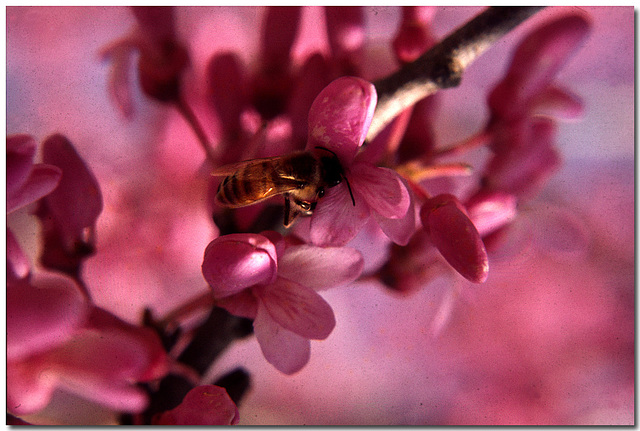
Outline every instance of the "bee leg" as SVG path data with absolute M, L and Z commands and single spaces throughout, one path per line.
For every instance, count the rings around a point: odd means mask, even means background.
M 291 225 L 289 218 L 291 209 L 290 198 L 289 193 L 285 193 L 284 196 L 284 227 L 289 227 L 290 223 Z

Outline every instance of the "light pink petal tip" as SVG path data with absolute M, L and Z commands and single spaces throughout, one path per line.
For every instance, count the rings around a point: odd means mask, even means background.
M 317 96 L 312 105 L 309 115 L 309 133 L 307 149 L 311 149 L 320 146 L 332 151 L 337 154 L 343 166 L 349 166 L 365 138 L 372 119 L 377 100 L 377 96 L 374 85 L 360 78 L 350 77 L 341 77 L 332 82 Z
M 260 304 L 254 324 L 254 332 L 261 349 L 266 360 L 274 366 L 278 370 L 286 374 L 292 374 L 300 370 L 308 363 L 310 356 L 310 340 L 290 331 L 285 329 L 272 318 L 264 306 Z

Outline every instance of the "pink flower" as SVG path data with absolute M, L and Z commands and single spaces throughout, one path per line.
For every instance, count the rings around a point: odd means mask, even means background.
M 590 23 L 580 15 L 569 15 L 557 19 L 538 28 L 528 35 L 517 48 L 506 76 L 493 90 L 488 97 L 488 103 L 491 110 L 491 118 L 485 131 L 490 134 L 492 141 L 490 146 L 494 154 L 487 167 L 485 178 L 486 187 L 492 190 L 500 190 L 519 195 L 528 195 L 539 189 L 541 185 L 559 165 L 561 159 L 554 146 L 555 124 L 546 117 L 575 118 L 582 114 L 582 102 L 577 96 L 552 84 L 552 80 L 585 39 L 590 29 Z
M 102 195 L 96 178 L 67 138 L 57 134 L 46 139 L 42 147 L 43 161 L 60 169 L 63 175 L 56 190 L 41 200 L 36 214 L 42 223 L 45 246 L 41 258 L 43 266 L 63 271 L 76 276 L 81 260 L 94 251 L 96 221 L 103 209 Z
M 316 291 L 350 283 L 360 275 L 364 264 L 360 253 L 350 248 L 322 248 L 304 244 L 290 244 L 274 231 L 261 234 L 233 234 L 220 237 L 211 242 L 205 250 L 202 272 L 220 306 L 233 314 L 254 319 L 254 331 L 266 360 L 284 373 L 291 374 L 301 369 L 309 360 L 310 339 L 326 339 L 336 325 L 332 309 Z
M 119 411 L 140 412 L 147 406 L 147 396 L 135 383 L 159 378 L 168 372 L 168 359 L 156 334 L 149 329 L 135 327 L 120 320 L 108 312 L 93 306 L 85 300 L 75 282 L 66 276 L 51 274 L 47 275 L 39 274 L 31 281 L 23 280 L 7 283 L 7 396 L 8 408 L 11 413 L 19 416 L 36 412 L 47 406 L 56 388 L 65 390 Z
M 238 409 L 227 393 L 226 389 L 213 385 L 201 385 L 190 390 L 185 396 L 181 404 L 171 410 L 159 414 L 152 422 L 153 425 L 233 425 L 238 424 L 239 418 Z
M 358 157 L 358 151 L 363 143 L 372 118 L 377 98 L 374 86 L 365 80 L 353 77 L 343 77 L 332 82 L 316 97 L 309 114 L 309 134 L 306 149 L 322 147 L 336 154 L 344 171 L 344 180 L 339 186 L 328 189 L 324 197 L 318 203 L 310 222 L 310 238 L 315 245 L 343 245 L 353 239 L 371 216 L 375 218 L 384 233 L 396 243 L 406 244 L 415 227 L 410 193 L 400 176 L 393 170 L 376 166 Z

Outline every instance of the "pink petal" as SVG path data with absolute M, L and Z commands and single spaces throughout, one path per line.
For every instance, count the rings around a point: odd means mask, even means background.
M 50 375 L 48 363 L 42 361 L 40 355 L 25 361 L 7 362 L 7 383 L 6 390 L 8 411 L 19 416 L 35 413 L 47 406 L 55 389 L 56 383 L 56 379 Z
M 36 150 L 36 141 L 30 135 L 22 134 L 7 136 L 6 141 L 6 162 L 7 196 L 9 196 L 21 188 L 26 181 L 33 166 L 33 161 Z
M 377 96 L 374 85 L 362 79 L 348 76 L 336 79 L 323 89 L 313 102 L 309 115 L 309 134 L 306 149 L 312 149 L 319 145 L 336 153 L 344 168 L 350 165 L 359 148 L 363 143 L 370 125 L 377 100 Z
M 132 84 L 130 75 L 131 69 L 131 63 L 134 53 L 135 48 L 133 39 L 126 38 L 115 42 L 102 49 L 100 53 L 101 58 L 111 63 L 109 72 L 108 83 L 109 94 L 117 107 L 125 118 L 132 118 L 134 111 L 134 107 L 132 91 Z
M 584 104 L 580 97 L 572 93 L 557 87 L 549 87 L 535 97 L 531 105 L 531 115 L 542 115 L 560 119 L 571 120 L 581 118 L 584 112 Z
M 88 316 L 89 306 L 72 279 L 58 274 L 41 275 L 31 284 L 26 280 L 7 284 L 7 359 L 12 360 L 38 353 L 44 350 L 53 348 L 69 340 L 84 320 Z
M 483 237 L 504 226 L 514 220 L 517 214 L 517 197 L 511 194 L 499 191 L 483 191 L 471 197 L 467 202 L 466 207 L 470 218 L 481 236 Z
M 306 338 L 313 339 L 324 339 L 328 337 L 335 326 L 335 319 L 332 309 L 324 299 L 312 289 L 301 285 L 295 282 L 279 277 L 274 284 L 254 289 L 257 295 L 261 301 L 259 307 L 264 306 L 274 320 L 284 328 Z
M 310 245 L 290 246 L 279 259 L 278 276 L 316 290 L 321 290 L 347 284 L 358 278 L 362 271 L 364 264 L 361 254 L 354 249 L 343 247 L 317 247 Z
M 68 139 L 61 135 L 56 134 L 46 139 L 42 146 L 43 161 L 61 169 L 63 174 L 58 187 L 46 197 L 48 207 L 62 232 L 63 237 L 71 241 L 84 237 L 84 230 L 94 226 L 103 206 L 102 197 L 98 183 L 95 177 Z
M 379 167 L 363 162 L 356 162 L 351 166 L 349 178 L 351 187 L 354 193 L 363 198 L 371 209 L 383 217 L 396 219 L 404 217 L 410 205 L 410 195 L 405 185 L 398 174 L 391 169 Z
M 402 19 L 400 28 L 394 39 L 392 44 L 396 57 L 400 62 L 407 63 L 414 61 L 431 47 L 435 43 L 435 39 L 430 30 L 429 25 L 435 13 L 434 8 L 424 7 L 406 6 L 402 8 Z
M 238 424 L 239 418 L 238 409 L 224 388 L 212 385 L 201 385 L 190 390 L 185 396 L 182 402 L 175 408 L 161 414 L 151 422 L 154 425 L 221 425 L 225 426 Z
M 12 232 L 7 227 L 7 281 L 15 281 L 26 278 L 29 274 L 30 270 L 30 262 L 28 258 L 24 253 Z
M 465 210 L 455 197 L 451 195 L 440 195 L 426 201 L 421 210 L 421 220 L 433 243 L 450 265 L 463 276 L 474 283 L 481 283 L 485 281 L 488 275 L 488 257 L 483 243 L 475 227 L 466 214 Z
M 365 39 L 365 22 L 363 8 L 358 6 L 326 6 L 325 12 L 328 38 L 331 50 L 332 56 L 340 61 L 347 59 L 356 64 L 359 62 L 355 55 L 363 47 Z
M 245 289 L 236 294 L 217 299 L 216 304 L 217 305 L 223 308 L 233 315 L 251 319 L 255 319 L 257 313 L 258 301 L 250 289 Z
M 29 176 L 23 184 L 21 188 L 10 194 L 7 194 L 7 213 L 10 213 L 43 197 L 49 195 L 52 191 L 56 189 L 61 181 L 62 172 L 58 167 L 45 164 L 36 164 L 31 171 Z
M 286 374 L 292 374 L 300 370 L 308 363 L 310 356 L 310 340 L 285 329 L 273 319 L 261 302 L 254 324 L 254 332 L 266 360 L 274 366 L 278 370 Z
M 404 217 L 396 219 L 388 218 L 383 217 L 376 213 L 374 216 L 380 228 L 388 238 L 397 244 L 402 246 L 407 245 L 412 236 L 416 230 L 416 210 L 414 206 L 413 199 L 411 199 L 410 205 Z
M 367 221 L 370 214 L 369 206 L 359 196 L 355 196 L 356 204 L 354 208 L 351 198 L 345 183 L 328 190 L 325 195 L 318 203 L 310 222 L 310 237 L 313 244 L 321 246 L 339 246 L 344 245 L 354 238 Z
M 148 381 L 157 379 L 165 376 L 169 369 L 169 358 L 156 332 L 149 328 L 132 325 L 120 319 L 111 313 L 98 307 L 93 307 L 85 327 L 86 330 L 100 332 L 103 338 L 108 338 L 105 334 L 123 337 L 118 343 L 131 352 L 137 352 L 136 366 L 129 374 L 138 381 Z
M 572 211 L 568 209 L 560 207 L 548 207 L 543 211 L 538 211 L 533 215 L 536 225 L 534 240 L 540 249 L 548 253 L 557 258 L 566 259 L 572 259 L 583 258 L 588 251 L 591 240 L 591 235 L 586 223 L 582 220 Z
M 268 284 L 273 282 L 277 274 L 277 260 L 276 249 L 273 243 L 263 236 L 256 234 L 232 234 L 216 238 L 205 249 L 202 271 L 205 279 L 213 289 L 213 293 L 216 298 L 220 298 L 234 294 L 248 287 L 258 284 Z

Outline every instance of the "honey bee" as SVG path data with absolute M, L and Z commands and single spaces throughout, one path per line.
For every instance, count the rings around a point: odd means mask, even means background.
M 345 179 L 354 207 L 355 203 L 351 189 L 336 154 L 322 147 L 317 147 L 313 150 L 297 152 L 284 156 L 254 159 L 224 166 L 215 170 L 211 175 L 218 176 L 227 175 L 218 187 L 215 200 L 219 205 L 230 208 L 237 208 L 254 204 L 276 195 L 284 194 L 284 226 L 289 227 L 299 215 L 311 216 L 319 199 L 323 197 L 326 189 L 337 186 Z

